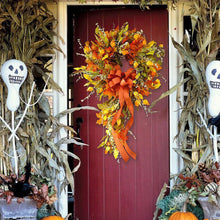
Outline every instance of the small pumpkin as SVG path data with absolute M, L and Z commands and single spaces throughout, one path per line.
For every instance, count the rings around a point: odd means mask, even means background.
M 48 216 L 41 219 L 42 220 L 65 220 L 65 219 L 59 216 Z
M 178 212 L 174 212 L 169 218 L 169 220 L 198 220 L 198 219 L 193 213 L 189 212 L 185 212 L 177 211 Z

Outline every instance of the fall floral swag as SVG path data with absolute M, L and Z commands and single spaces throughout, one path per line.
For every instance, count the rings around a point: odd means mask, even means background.
M 104 101 L 98 105 L 100 111 L 97 115 L 97 124 L 102 124 L 106 130 L 106 134 L 103 138 L 99 147 L 105 147 L 105 153 L 113 154 L 115 159 L 122 157 L 124 161 L 128 161 L 129 157 L 136 159 L 136 153 L 131 150 L 127 143 L 127 135 L 134 121 L 134 106 L 146 108 L 149 103 L 146 97 L 151 94 L 150 90 L 159 88 L 161 84 L 158 78 L 158 72 L 161 68 L 161 64 L 164 56 L 163 44 L 158 45 L 155 41 L 147 42 L 142 31 L 129 30 L 129 26 L 126 22 L 121 28 L 118 27 L 109 31 L 105 31 L 97 25 L 95 32 L 95 41 L 85 42 L 84 51 L 85 61 L 88 65 L 75 68 L 75 73 L 80 73 L 88 81 L 85 85 L 90 96 L 95 90 L 100 100 L 104 97 Z M 125 72 L 122 68 L 127 64 L 129 67 Z

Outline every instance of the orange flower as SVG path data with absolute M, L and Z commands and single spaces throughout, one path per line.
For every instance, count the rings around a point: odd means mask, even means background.
M 133 65 L 135 69 L 137 68 L 139 64 L 137 64 L 139 63 L 135 61 Z
M 106 52 L 105 51 L 104 49 L 99 49 L 99 54 L 102 55 Z
M 135 100 L 135 105 L 136 107 L 140 106 L 141 103 L 140 100 Z
M 92 59 L 95 60 L 99 57 L 98 56 L 96 52 L 93 52 L 92 55 Z
M 143 102 L 144 105 L 150 105 L 147 99 L 144 99 Z
M 110 43 L 111 47 L 115 47 L 116 45 L 115 41 L 113 39 Z
M 87 90 L 89 92 L 93 91 L 94 88 L 92 87 L 88 87 Z
M 89 53 L 91 50 L 89 46 L 85 46 L 84 49 L 84 53 Z
M 134 38 L 136 41 L 139 37 L 140 39 L 140 35 L 138 34 L 134 34 Z
M 155 66 L 156 70 L 158 71 L 162 69 L 162 68 L 159 63 L 156 63 Z
M 128 54 L 129 54 L 128 50 L 122 50 L 122 55 L 124 55 L 124 56 Z
M 96 45 L 94 44 L 92 44 L 91 47 L 92 50 L 95 51 L 98 49 Z

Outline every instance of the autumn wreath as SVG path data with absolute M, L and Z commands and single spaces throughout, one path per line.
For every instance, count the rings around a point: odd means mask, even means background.
M 106 31 L 97 25 L 95 32 L 95 41 L 85 42 L 84 51 L 85 61 L 88 65 L 75 68 L 75 73 L 80 73 L 88 81 L 85 85 L 90 94 L 96 92 L 101 102 L 102 97 L 106 97 L 102 103 L 98 104 L 100 111 L 97 115 L 97 124 L 102 124 L 106 129 L 106 134 L 102 139 L 100 146 L 105 148 L 105 154 L 110 153 L 114 155 L 115 159 L 121 157 L 126 161 L 131 157 L 136 159 L 136 154 L 127 146 L 127 135 L 133 123 L 134 106 L 144 106 L 149 105 L 148 99 L 144 98 L 151 94 L 150 90 L 159 88 L 161 84 L 158 78 L 158 72 L 161 68 L 161 65 L 164 54 L 163 45 L 159 45 L 154 41 L 147 42 L 142 31 L 129 30 L 129 26 L 126 22 L 121 28 L 118 27 L 109 31 Z M 126 63 L 130 67 L 125 71 L 121 70 Z

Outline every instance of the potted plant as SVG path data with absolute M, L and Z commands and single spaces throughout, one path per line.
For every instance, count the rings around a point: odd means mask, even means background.
M 163 211 L 159 219 L 168 219 L 172 214 L 181 210 L 185 203 L 187 203 L 187 210 L 194 214 L 200 219 L 206 218 L 211 219 L 218 219 L 220 214 L 220 208 L 219 210 L 220 200 L 220 187 L 219 183 L 220 177 L 219 163 L 217 162 L 213 163 L 213 159 L 203 164 L 199 164 L 199 169 L 195 173 L 191 174 L 189 167 L 185 169 L 178 176 L 176 183 L 169 194 L 159 201 L 158 200 L 157 206 Z M 165 186 L 164 193 L 167 188 Z

